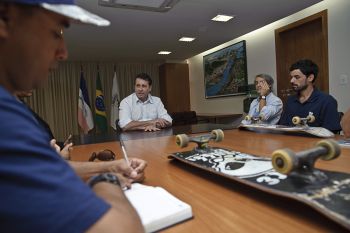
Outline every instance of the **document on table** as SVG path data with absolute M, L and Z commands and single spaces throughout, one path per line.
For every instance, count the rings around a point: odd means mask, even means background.
M 134 183 L 131 189 L 125 191 L 126 196 L 138 213 L 140 217 L 146 232 L 154 232 L 185 220 L 193 217 L 192 210 L 191 206 L 175 197 L 164 189 L 160 187 L 156 187 L 150 186 Z

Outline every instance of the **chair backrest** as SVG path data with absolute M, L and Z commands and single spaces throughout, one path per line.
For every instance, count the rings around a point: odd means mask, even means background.
M 182 125 L 197 124 L 198 120 L 197 121 L 197 116 L 195 111 L 185 111 L 183 112 L 175 112 L 170 114 L 173 120 L 172 125 L 174 126 L 178 125 Z

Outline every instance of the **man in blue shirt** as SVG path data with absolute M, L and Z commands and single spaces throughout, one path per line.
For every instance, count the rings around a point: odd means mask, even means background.
M 0 228 L 2 232 L 142 232 L 143 230 L 139 217 L 124 195 L 121 186 L 130 185 L 130 181 L 137 176 L 137 171 L 125 163 L 120 164 L 119 173 L 102 174 L 94 177 L 88 183 L 90 187 L 83 182 L 63 159 L 49 146 L 49 136 L 40 127 L 30 111 L 14 97 L 16 92 L 29 90 L 37 88 L 48 76 L 50 71 L 57 67 L 58 61 L 67 59 L 67 51 L 63 37 L 63 29 L 68 27 L 72 20 L 99 25 L 109 25 L 108 21 L 83 10 L 74 4 L 73 0 L 1 0 L 0 5 L 0 155 L 1 159 L 0 168 Z
M 279 123 L 283 125 L 293 126 L 292 119 L 295 116 L 304 117 L 308 116 L 311 111 L 315 117 L 315 121 L 313 123 L 309 123 L 310 126 L 318 127 L 322 127 L 334 132 L 338 132 L 341 130 L 339 114 L 337 108 L 337 101 L 331 96 L 320 91 L 315 88 L 314 84 L 318 74 L 318 66 L 311 60 L 306 59 L 304 60 L 299 60 L 290 67 L 290 75 L 291 79 L 290 82 L 294 91 L 296 92 L 296 95 L 289 97 Z
M 274 125 L 278 123 L 282 112 L 283 104 L 280 98 L 274 95 L 272 91 L 274 80 L 270 75 L 264 74 L 256 75 L 255 80 L 256 89 L 259 94 L 259 97 L 253 100 L 250 106 L 250 110 L 249 111 L 248 116 L 255 118 L 260 118 L 261 123 Z M 247 124 L 252 123 L 248 120 L 243 120 L 242 123 Z

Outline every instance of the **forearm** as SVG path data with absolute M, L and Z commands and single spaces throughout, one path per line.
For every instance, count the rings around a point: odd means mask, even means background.
M 90 228 L 88 232 L 124 232 L 144 232 L 140 219 L 138 215 L 135 210 L 125 196 L 121 188 L 116 185 L 103 182 L 101 182 L 94 185 L 93 190 L 97 195 L 111 205 L 112 207 L 99 221 Z
M 151 121 L 132 121 L 127 124 L 127 125 L 122 128 L 123 130 L 124 131 L 139 130 L 143 130 L 146 128 L 144 127 L 150 126 L 155 124 L 153 120 L 149 120 Z
M 82 162 L 72 161 L 68 161 L 69 165 L 71 166 L 78 176 L 84 180 L 88 179 L 90 177 L 101 173 L 108 172 L 109 172 L 109 169 L 110 165 L 108 165 L 108 162 Z

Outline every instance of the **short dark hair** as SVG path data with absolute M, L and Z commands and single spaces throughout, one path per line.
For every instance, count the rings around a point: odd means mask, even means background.
M 319 69 L 317 65 L 312 60 L 306 59 L 302 59 L 291 65 L 289 71 L 292 71 L 298 69 L 305 75 L 308 77 L 309 75 L 313 74 L 314 76 L 313 83 L 316 79 L 318 74 Z
M 150 76 L 148 74 L 144 73 L 141 73 L 137 75 L 136 74 L 135 83 L 137 78 L 138 78 L 148 82 L 149 86 L 153 85 L 152 84 L 152 80 Z

